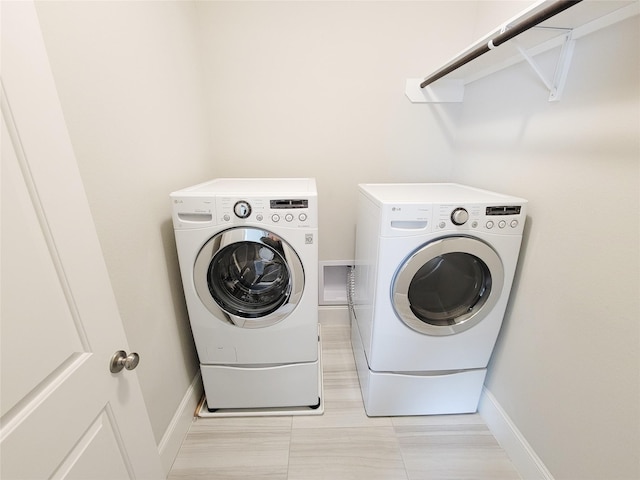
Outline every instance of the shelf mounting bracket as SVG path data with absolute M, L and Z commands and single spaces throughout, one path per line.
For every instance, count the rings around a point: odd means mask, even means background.
M 562 95 L 566 81 L 571 60 L 575 44 L 575 40 L 572 39 L 572 30 L 566 30 L 554 73 L 553 79 L 549 80 L 545 74 L 544 74 L 535 60 L 516 40 L 511 40 L 522 57 L 526 60 L 543 83 L 550 93 L 548 101 L 559 101 Z

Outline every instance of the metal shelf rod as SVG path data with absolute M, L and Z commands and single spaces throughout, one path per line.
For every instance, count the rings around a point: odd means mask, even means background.
M 489 41 L 485 44 L 480 45 L 460 58 L 443 67 L 426 78 L 420 84 L 420 88 L 424 88 L 439 79 L 504 43 L 522 33 L 530 29 L 556 15 L 581 2 L 583 0 L 558 0 L 547 7 L 539 11 L 527 18 L 503 31 Z

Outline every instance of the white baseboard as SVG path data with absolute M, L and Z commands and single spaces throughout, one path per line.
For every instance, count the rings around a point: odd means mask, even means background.
M 194 418 L 196 409 L 203 395 L 203 389 L 200 371 L 198 370 L 175 413 L 160 442 L 158 449 L 162 464 L 165 473 L 168 474 L 176 457 L 184 439 Z
M 516 469 L 523 480 L 554 480 L 552 475 L 538 456 L 489 390 L 484 387 L 478 408 L 478 412 L 483 419 L 498 442 L 505 451 Z

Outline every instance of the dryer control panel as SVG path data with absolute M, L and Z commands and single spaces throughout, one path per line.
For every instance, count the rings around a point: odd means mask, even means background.
M 499 234 L 512 235 L 521 235 L 523 231 L 526 217 L 525 204 L 510 204 L 506 205 L 490 204 L 403 204 L 387 204 L 383 208 L 381 231 L 382 236 L 407 236 L 442 231 L 450 232 L 455 231 L 472 233 L 481 231 Z
M 525 221 L 524 205 L 494 205 L 480 204 L 462 205 L 440 204 L 434 212 L 434 231 L 445 230 L 476 231 L 482 231 L 503 234 L 522 234 Z
M 489 205 L 485 204 L 449 205 L 438 205 L 436 212 L 437 218 L 434 214 L 434 231 L 443 230 L 482 231 L 510 235 L 516 234 L 521 235 L 524 228 L 525 219 L 524 210 L 524 205 Z

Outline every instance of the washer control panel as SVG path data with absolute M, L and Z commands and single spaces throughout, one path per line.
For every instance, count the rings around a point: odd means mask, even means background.
M 246 198 L 218 197 L 216 217 L 219 224 L 227 223 L 231 225 L 250 223 L 254 224 L 287 226 L 291 228 L 317 226 L 317 216 L 313 210 L 313 203 L 307 198 L 268 198 L 256 197 Z

